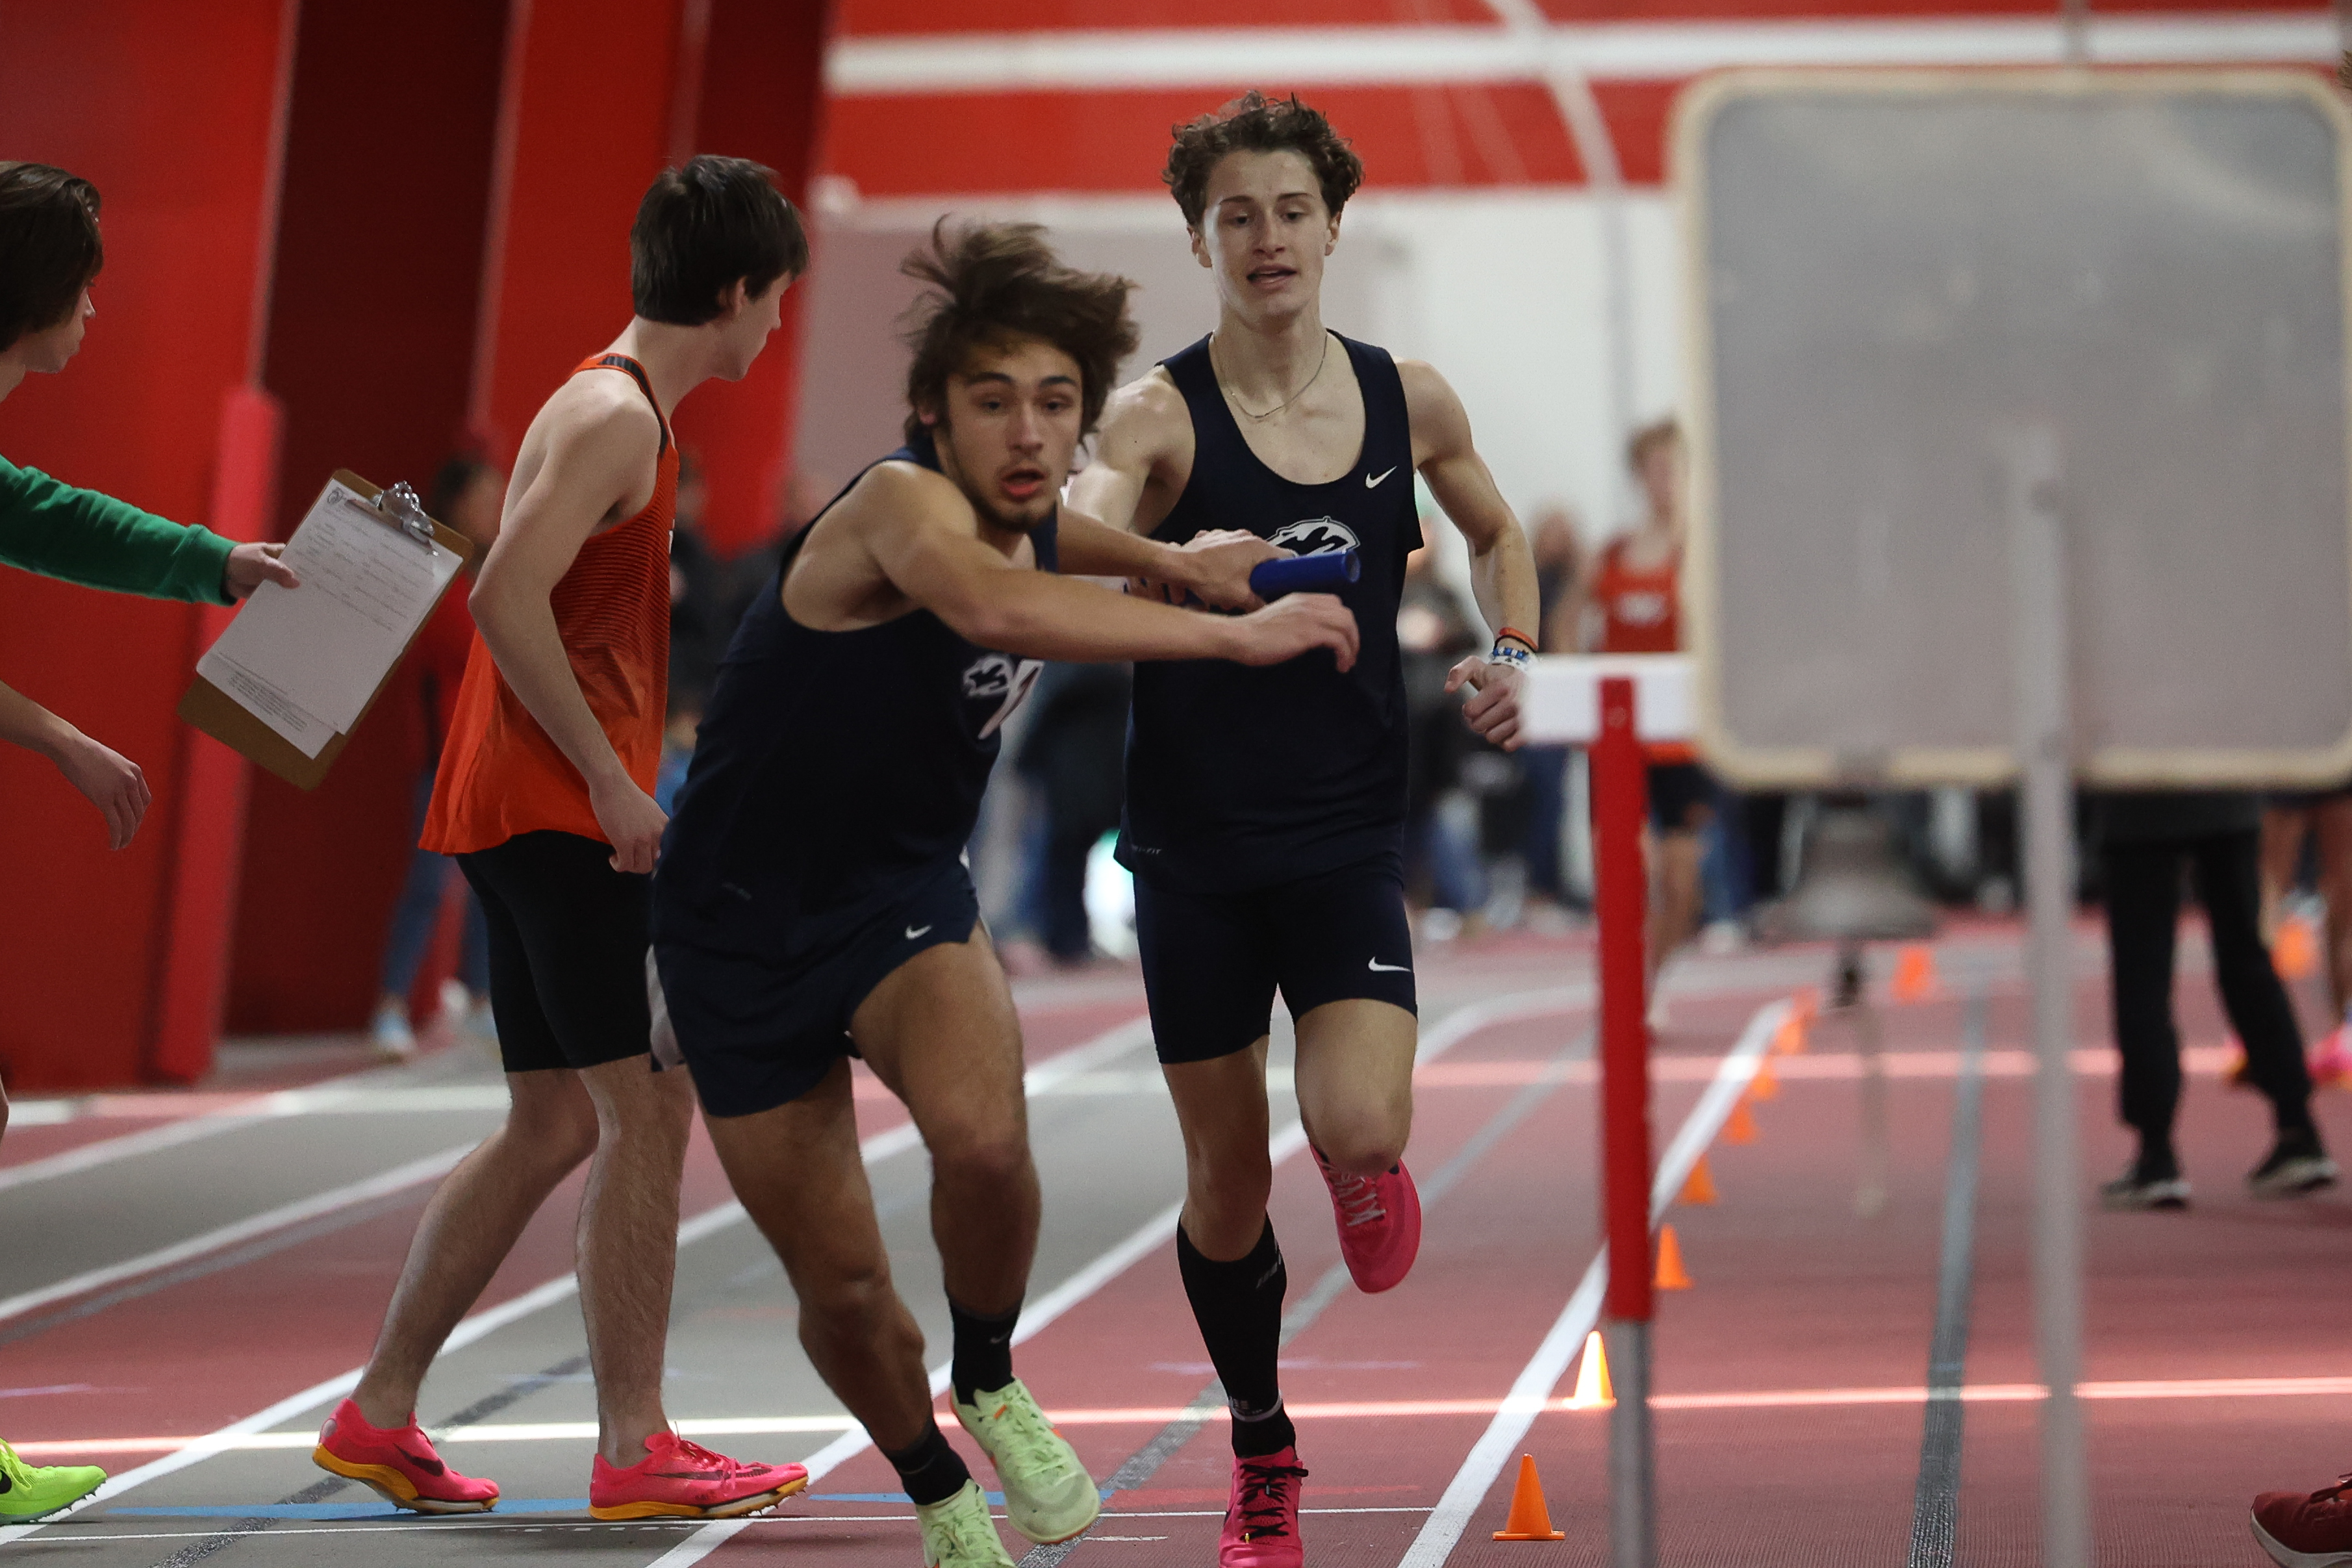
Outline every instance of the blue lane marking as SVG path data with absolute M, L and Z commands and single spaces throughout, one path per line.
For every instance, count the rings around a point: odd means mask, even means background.
M 114 1507 L 105 1510 L 108 1517 L 277 1519 L 329 1521 L 389 1517 L 404 1511 L 384 1502 L 362 1503 L 308 1503 Z M 496 1515 L 586 1513 L 590 1500 L 584 1499 L 500 1499 L 495 1510 Z

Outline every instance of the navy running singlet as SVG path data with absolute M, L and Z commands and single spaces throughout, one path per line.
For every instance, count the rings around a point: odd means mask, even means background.
M 1242 891 L 1307 877 L 1399 848 L 1406 791 L 1406 701 L 1395 629 L 1407 557 L 1421 545 L 1408 411 L 1399 374 L 1386 351 L 1340 337 L 1353 367 L 1366 412 L 1362 448 L 1354 468 L 1328 485 L 1297 484 L 1275 473 L 1250 450 L 1217 383 L 1204 338 L 1163 363 L 1192 414 L 1195 452 L 1187 486 L 1153 537 L 1178 544 L 1208 529 L 1246 529 L 1301 555 L 1358 548 L 1362 575 L 1339 595 L 1357 616 L 1361 645 L 1355 668 L 1342 675 L 1326 648 L 1265 668 L 1213 660 L 1138 663 L 1127 755 L 1127 794 L 1118 858 L 1138 875 L 1171 887 L 1204 892 Z
M 894 901 L 961 856 L 971 834 L 1005 722 L 1032 688 L 1043 664 L 975 647 L 923 608 L 867 628 L 825 633 L 798 624 L 782 608 L 782 582 L 822 513 L 787 548 L 775 575 L 744 618 L 723 661 L 665 841 L 655 885 L 654 938 L 788 963 Z M 1029 535 L 1040 571 L 1056 569 L 1056 521 L 1050 517 Z M 927 436 L 887 458 L 940 468 Z

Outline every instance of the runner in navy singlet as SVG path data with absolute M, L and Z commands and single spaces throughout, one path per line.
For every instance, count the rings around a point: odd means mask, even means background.
M 955 1414 L 995 1465 L 1013 1527 L 1038 1543 L 1074 1538 L 1099 1511 L 1096 1486 L 1012 1371 L 1010 1346 L 1035 1247 L 1039 1195 L 1025 1126 L 1018 1021 L 961 859 L 1005 720 L 1026 693 L 1042 660 L 1237 659 L 1264 665 L 1308 654 L 1346 669 L 1358 648 L 1354 616 L 1331 595 L 1300 595 L 1236 616 L 1175 608 L 1055 574 L 1142 577 L 1178 584 L 1213 606 L 1250 611 L 1249 568 L 1277 552 L 1257 539 L 1223 535 L 1191 550 L 1139 539 L 1056 507 L 1076 446 L 1097 418 L 1120 359 L 1136 346 L 1124 280 L 1061 267 L 1033 225 L 942 229 L 906 269 L 931 286 L 911 333 L 907 447 L 869 468 L 796 539 L 723 661 L 655 879 L 656 1044 L 688 1063 L 714 1143 L 737 1194 L 775 1248 L 801 1300 L 800 1338 L 813 1363 L 898 1471 L 919 1518 L 929 1568 L 1012 1568 L 982 1491 L 935 1423 L 920 1333 L 894 1289 L 859 1152 L 847 1058 L 859 1054 L 908 1108 L 932 1157 L 934 1227 L 954 1331 L 951 1379 Z
M 1342 594 L 1362 626 L 1361 656 L 1349 670 L 1315 653 L 1270 670 L 1181 662 L 1137 671 L 1120 858 L 1136 874 L 1138 933 L 1157 1045 L 1184 1132 L 1189 1180 L 1177 1250 L 1189 1300 L 1232 1405 L 1235 1469 L 1219 1555 L 1223 1568 L 1297 1568 L 1300 1463 L 1276 1377 L 1285 1271 L 1265 1207 L 1271 1182 L 1264 1067 L 1276 989 L 1295 1020 L 1299 1111 L 1334 1204 L 1343 1255 L 1360 1289 L 1384 1291 L 1403 1279 L 1418 1249 L 1419 1200 L 1402 1160 L 1410 1127 L 1416 1005 L 1399 853 L 1405 804 L 1406 712 L 1395 629 L 1406 556 L 1421 543 L 1413 491 L 1416 472 L 1470 543 L 1479 607 L 1498 631 L 1493 654 L 1464 660 L 1449 675 L 1473 730 L 1505 747 L 1517 744 L 1519 686 L 1539 613 L 1536 572 L 1524 535 L 1475 450 L 1460 401 L 1434 370 L 1327 331 L 1319 315 L 1320 276 L 1362 164 L 1313 109 L 1251 95 L 1178 131 L 1165 174 L 1221 301 L 1216 331 L 1114 396 L 1094 464 L 1075 481 L 1072 502 L 1112 525 L 1181 545 L 1213 525 L 1239 528 L 1298 554 L 1355 548 L 1363 572 Z

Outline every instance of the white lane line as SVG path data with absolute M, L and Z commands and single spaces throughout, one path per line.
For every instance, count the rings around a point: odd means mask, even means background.
M 2039 1402 L 2047 1392 L 2036 1384 L 1979 1384 L 1946 1391 L 1922 1385 L 1748 1390 L 1653 1395 L 1655 1410 L 1698 1413 L 1921 1405 L 1931 1403 L 2005 1404 Z M 2352 1375 L 2112 1381 L 2078 1384 L 2078 1397 L 2099 1402 L 2341 1398 L 2352 1394 Z M 1285 1403 L 1293 1420 L 1389 1420 L 1494 1415 L 1502 1403 L 1491 1395 L 1473 1398 Z M 846 1415 L 740 1416 L 677 1420 L 678 1434 L 688 1438 L 837 1434 L 854 1430 L 857 1423 Z M 594 1421 L 578 1422 L 484 1424 L 436 1432 L 436 1444 L 593 1442 L 599 1434 Z M 12 1444 L 21 1455 L 68 1458 L 92 1455 L 153 1452 L 194 1440 L 177 1436 L 31 1441 Z M 1191 1415 L 1190 1407 L 1164 1406 L 1048 1408 L 1048 1419 L 1059 1426 L 1157 1426 Z M 257 1433 L 229 1442 L 225 1448 L 242 1452 L 310 1449 L 316 1440 L 308 1431 Z M 1589 1415 L 1562 1397 L 1541 1401 L 1542 1415 Z
M 195 1440 L 168 1455 L 110 1479 L 74 1510 L 36 1524 L 0 1527 L 0 1545 L 5 1545 L 124 1493 L 147 1481 L 177 1472 L 228 1449 L 239 1438 L 268 1430 L 329 1401 L 340 1399 L 355 1387 L 362 1368 L 352 1368 Z M 577 1274 L 566 1274 L 462 1321 L 443 1347 L 443 1355 L 466 1347 L 504 1326 L 577 1294 Z M 1049 1059 L 1024 1074 L 1024 1084 L 1057 1082 L 1073 1072 L 1094 1068 L 1149 1040 L 1148 1025 L 1134 1019 Z M 691 1245 L 746 1219 L 742 1205 L 731 1200 L 687 1219 L 678 1229 L 678 1246 Z M 919 1132 L 908 1121 L 860 1142 L 861 1159 L 868 1166 L 919 1145 Z M 455 1152 L 458 1159 L 474 1145 Z
M 96 1168 L 121 1160 L 202 1140 L 253 1125 L 267 1118 L 257 1107 L 217 1111 L 83 1145 L 54 1155 L 0 1170 L 0 1192 Z
M 158 1271 L 253 1238 L 372 1201 L 441 1177 L 477 1145 L 469 1142 L 408 1163 L 384 1173 L 274 1208 L 118 1263 L 82 1273 L 46 1287 L 0 1300 L 0 1322 L 10 1321 L 57 1302 L 84 1296 L 122 1281 Z
M 1518 1376 L 1399 1564 L 1399 1568 L 1441 1568 L 1597 1321 L 1608 1277 L 1608 1250 L 1605 1244 L 1595 1256 L 1565 1308 Z M 1653 1226 L 1664 1216 L 1696 1164 L 1745 1091 L 1791 1005 L 1786 1000 L 1765 1005 L 1751 1019 L 1660 1160 L 1653 1184 L 1650 1211 Z
M 1166 1208 L 1025 1310 L 1012 1342 L 1021 1344 L 1173 1237 L 1181 1209 L 1181 1201 Z M 1416 1066 L 1440 1056 L 1474 1033 L 1496 1023 L 1544 1016 L 1590 1003 L 1593 993 L 1590 984 L 1519 994 L 1459 1007 L 1423 1034 L 1416 1048 Z M 649 1568 L 690 1568 L 754 1521 L 740 1519 L 709 1524 L 656 1560 Z M 871 1439 L 860 1426 L 846 1432 L 803 1460 L 813 1482 L 870 1446 Z M 1276 1167 L 1307 1146 L 1304 1128 L 1294 1121 L 1269 1138 L 1269 1158 Z M 948 1386 L 949 1367 L 944 1363 L 932 1371 L 931 1390 L 934 1398 Z
M 215 1110 L 185 1116 L 145 1130 L 93 1142 L 22 1164 L 0 1168 L 0 1193 L 283 1119 L 328 1112 L 358 1113 L 400 1110 L 502 1110 L 508 1101 L 504 1085 L 402 1085 L 385 1076 L 400 1069 L 372 1068 L 310 1087 L 256 1094 Z M 169 1104 L 169 1095 L 149 1096 L 161 1106 Z

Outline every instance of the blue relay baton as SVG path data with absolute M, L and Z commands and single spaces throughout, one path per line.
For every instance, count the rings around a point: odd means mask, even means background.
M 1252 571 L 1249 580 L 1251 589 L 1262 599 L 1269 601 L 1294 592 L 1336 591 L 1360 579 L 1361 566 L 1358 550 L 1350 548 L 1339 552 L 1277 558 L 1262 563 Z

